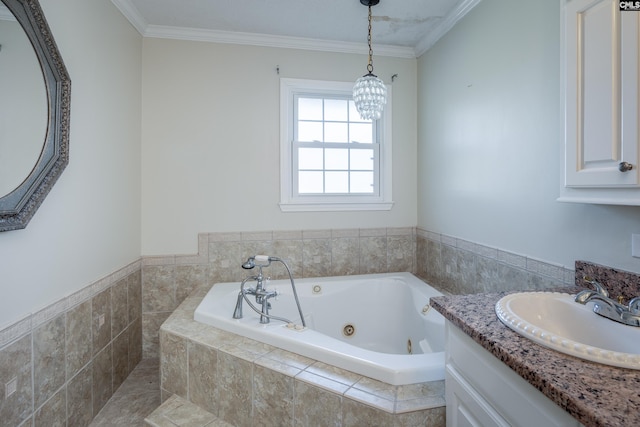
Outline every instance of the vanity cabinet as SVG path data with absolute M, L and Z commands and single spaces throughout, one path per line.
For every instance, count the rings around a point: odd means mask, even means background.
M 638 136 L 639 25 L 640 13 L 633 11 L 619 11 L 619 0 L 566 0 L 563 4 L 562 22 L 564 118 L 564 139 L 565 145 L 564 178 L 559 201 L 631 205 L 640 205 L 639 143 Z
M 446 356 L 445 375 L 446 421 L 447 427 L 535 427 L 546 426 L 580 427 L 580 423 L 474 341 L 447 320 L 446 327 Z

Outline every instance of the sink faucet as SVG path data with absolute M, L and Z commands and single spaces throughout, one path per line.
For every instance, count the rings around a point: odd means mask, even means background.
M 627 306 L 610 298 L 606 289 L 598 282 L 587 277 L 584 277 L 585 282 L 594 286 L 595 290 L 584 290 L 578 293 L 574 300 L 583 305 L 589 302 L 594 302 L 593 309 L 594 313 L 623 324 L 633 326 L 640 326 L 640 297 L 636 297 L 631 300 Z

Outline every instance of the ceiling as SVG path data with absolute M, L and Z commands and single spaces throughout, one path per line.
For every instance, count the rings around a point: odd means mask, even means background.
M 357 0 L 111 0 L 143 36 L 295 48 L 358 53 L 366 53 L 367 23 L 367 8 Z M 379 4 L 372 7 L 373 22 L 372 34 L 374 54 L 403 57 L 417 57 L 426 51 L 462 17 L 481 0 L 381 0 Z

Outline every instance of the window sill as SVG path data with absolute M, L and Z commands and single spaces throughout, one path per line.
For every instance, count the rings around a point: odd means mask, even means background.
M 388 211 L 392 209 L 394 202 L 382 202 L 378 203 L 300 203 L 280 203 L 279 205 L 282 212 L 317 212 L 340 211 Z

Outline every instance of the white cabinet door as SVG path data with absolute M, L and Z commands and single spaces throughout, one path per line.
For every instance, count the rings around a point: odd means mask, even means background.
M 572 0 L 565 4 L 564 23 L 565 147 L 565 186 L 572 188 L 640 188 L 638 137 L 638 71 L 639 27 L 640 14 L 636 12 L 620 12 L 618 0 Z M 600 194 L 601 198 L 615 197 L 615 191 L 606 195 Z M 636 197 L 640 200 L 640 192 Z
M 445 324 L 446 355 L 445 378 L 446 415 L 447 427 L 580 427 L 580 423 L 525 380 L 448 321 Z
M 467 383 L 462 374 L 460 374 L 454 366 L 447 365 L 445 375 L 446 386 L 445 390 L 446 396 L 446 423 L 447 427 L 511 427 L 475 389 Z

